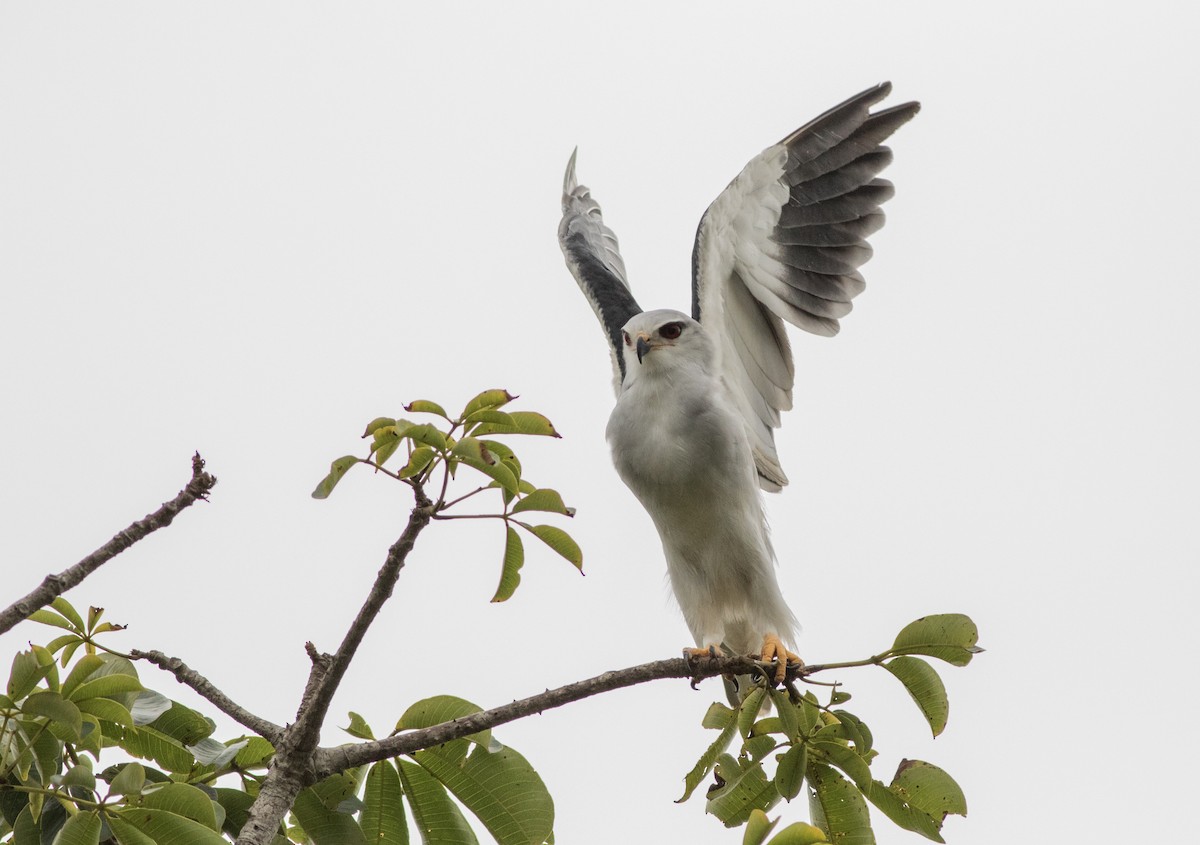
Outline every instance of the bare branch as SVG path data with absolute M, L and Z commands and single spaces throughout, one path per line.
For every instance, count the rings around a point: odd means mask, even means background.
M 691 678 L 693 683 L 719 675 L 764 674 L 763 665 L 750 656 L 679 658 L 658 661 L 609 672 L 485 711 L 427 728 L 409 731 L 382 740 L 317 749 L 314 756 L 317 779 L 346 769 L 423 749 L 599 694 L 660 679 Z M 787 683 L 810 671 L 805 667 L 792 665 L 788 667 Z
M 273 743 L 277 741 L 284 728 L 252 713 L 236 703 L 214 685 L 203 675 L 187 666 L 182 660 L 168 656 L 157 650 L 145 652 L 134 650 L 130 654 L 131 658 L 145 660 L 174 675 L 179 683 L 187 685 L 223 712 L 245 727 Z
M 158 509 L 117 534 L 107 543 L 71 567 L 55 575 L 48 575 L 38 587 L 0 612 L 0 634 L 9 630 L 36 610 L 51 602 L 58 596 L 77 585 L 102 565 L 151 533 L 170 524 L 179 513 L 199 499 L 207 499 L 208 494 L 216 483 L 216 478 L 204 471 L 204 460 L 196 453 L 192 460 L 193 473 L 191 481 L 174 499 L 165 503 Z
M 410 481 L 416 501 L 405 530 L 389 551 L 366 600 L 350 626 L 338 650 L 332 656 L 319 653 L 315 646 L 306 643 L 306 650 L 313 664 L 294 723 L 280 733 L 269 772 L 248 812 L 248 818 L 237 838 L 237 845 L 265 845 L 273 840 L 281 821 L 292 807 L 299 792 L 316 780 L 313 762 L 322 725 L 333 697 L 368 629 L 391 594 L 400 572 L 419 534 L 430 522 L 434 507 L 419 483 Z

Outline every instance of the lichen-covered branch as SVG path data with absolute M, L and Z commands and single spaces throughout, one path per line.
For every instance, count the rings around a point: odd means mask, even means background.
M 191 688 L 208 701 L 240 724 L 271 742 L 276 743 L 284 728 L 254 714 L 232 700 L 203 675 L 187 666 L 180 658 L 170 657 L 159 651 L 153 650 L 146 652 L 134 650 L 130 654 L 131 658 L 145 660 L 174 675 L 178 682 Z
M 205 463 L 197 452 L 192 459 L 192 479 L 180 493 L 155 511 L 116 534 L 111 540 L 73 566 L 55 575 L 48 575 L 38 587 L 0 612 L 0 634 L 4 633 L 38 609 L 53 601 L 56 597 L 77 585 L 106 562 L 155 531 L 169 525 L 180 512 L 200 499 L 206 499 L 217 479 L 204 470 Z

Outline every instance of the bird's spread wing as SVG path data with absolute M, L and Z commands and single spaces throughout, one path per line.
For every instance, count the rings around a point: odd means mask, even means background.
M 698 229 L 693 257 L 693 316 L 718 338 L 722 372 L 742 411 L 753 446 L 762 488 L 776 492 L 787 483 L 774 444 L 774 429 L 780 425 L 780 412 L 791 408 L 794 367 L 783 320 L 815 334 L 832 336 L 865 284 L 857 268 L 872 256 L 866 238 L 884 224 L 880 205 L 893 195 L 892 183 L 875 176 L 891 162 L 891 151 L 881 143 L 920 109 L 916 102 L 870 113 L 869 108 L 890 93 L 890 83 L 883 83 L 838 105 L 754 158 L 704 213 Z
M 592 197 L 588 188 L 577 183 L 575 172 L 575 154 L 573 152 L 565 173 L 562 203 L 563 215 L 559 228 L 559 241 L 569 269 L 597 315 L 609 340 L 614 370 L 614 389 L 618 391 L 624 376 L 621 331 L 627 321 L 641 311 L 630 291 L 616 236 L 604 223 L 599 205 Z

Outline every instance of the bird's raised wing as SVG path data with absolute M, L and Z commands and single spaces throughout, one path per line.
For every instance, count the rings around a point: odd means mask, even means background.
M 565 173 L 562 203 L 563 215 L 559 228 L 559 241 L 569 269 L 598 317 L 609 341 L 614 373 L 614 388 L 617 392 L 624 377 L 621 330 L 627 321 L 642 310 L 632 296 L 615 234 L 604 223 L 599 205 L 592 197 L 588 188 L 577 183 L 575 172 L 576 153 L 572 153 Z
M 693 317 L 717 338 L 723 375 L 739 404 L 753 445 L 762 488 L 777 492 L 787 481 L 775 449 L 773 431 L 780 425 L 780 412 L 791 408 L 794 367 L 783 320 L 818 335 L 833 336 L 865 283 L 857 268 L 872 256 L 866 238 L 884 224 L 880 205 L 893 195 L 893 184 L 875 176 L 889 164 L 893 154 L 881 143 L 920 109 L 915 101 L 870 114 L 869 108 L 890 93 L 890 83 L 882 83 L 833 108 L 754 158 L 707 209 L 699 224 L 693 257 Z

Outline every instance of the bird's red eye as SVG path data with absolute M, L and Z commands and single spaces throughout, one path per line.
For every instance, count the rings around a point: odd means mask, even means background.
M 624 342 L 627 346 L 631 344 L 630 337 L 628 333 L 623 331 L 622 336 Z
M 679 322 L 672 322 L 661 327 L 659 331 L 660 336 L 668 340 L 672 340 L 677 339 L 681 335 L 683 328 L 683 324 Z

